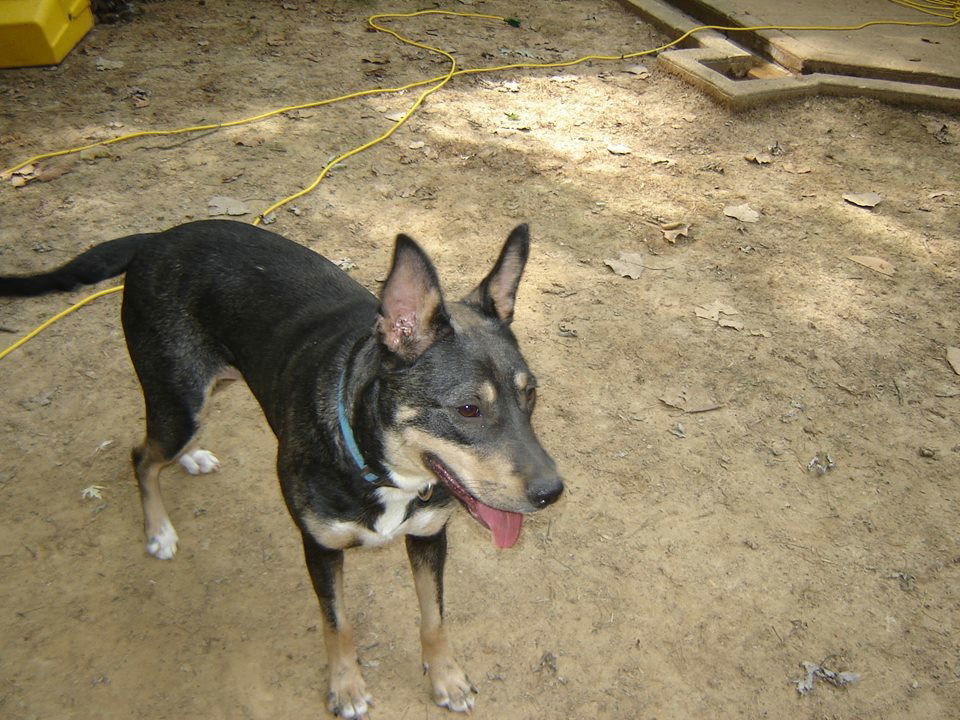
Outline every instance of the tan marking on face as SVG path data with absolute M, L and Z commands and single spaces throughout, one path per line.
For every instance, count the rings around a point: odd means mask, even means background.
M 395 417 L 397 423 L 402 424 L 408 423 L 417 417 L 419 413 L 418 409 L 408 406 L 400 406 L 397 411 Z
M 521 391 L 525 389 L 529 382 L 529 375 L 525 372 L 521 371 L 516 374 L 514 379 L 516 387 Z
M 496 389 L 492 382 L 486 381 L 480 386 L 479 393 L 481 399 L 489 405 L 493 405 L 496 401 L 497 393 Z
M 474 450 L 434 436 L 418 428 L 408 427 L 398 432 L 386 435 L 385 458 L 395 480 L 407 480 L 428 477 L 435 482 L 436 478 L 423 464 L 422 456 L 425 451 L 438 457 L 455 475 L 468 492 L 483 503 L 501 509 L 517 512 L 529 512 L 534 510 L 526 496 L 526 488 L 523 479 L 513 471 L 508 460 L 500 454 L 481 455 Z

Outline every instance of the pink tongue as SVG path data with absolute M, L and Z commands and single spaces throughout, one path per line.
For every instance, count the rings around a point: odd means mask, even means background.
M 523 518 L 522 514 L 508 511 L 499 510 L 478 502 L 474 508 L 477 517 L 489 528 L 492 533 L 495 546 L 502 549 L 509 548 L 515 544 L 519 536 Z

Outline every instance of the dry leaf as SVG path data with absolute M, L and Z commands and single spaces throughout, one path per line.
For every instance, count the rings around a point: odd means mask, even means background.
M 405 113 L 403 112 L 394 112 L 396 113 L 391 113 L 384 116 L 387 120 L 394 122 L 399 122 L 404 119 Z
M 782 165 L 782 169 L 786 172 L 793 174 L 805 174 L 813 172 L 810 167 L 801 165 L 799 166 L 793 163 L 787 162 Z
M 225 196 L 214 196 L 208 199 L 208 216 L 226 215 L 235 216 L 247 214 L 249 210 L 243 202 L 237 199 Z
M 422 149 L 425 145 L 425 141 L 413 141 L 408 145 L 409 149 Z
M 949 363 L 956 374 L 960 375 L 960 348 L 952 347 L 947 347 L 946 353 L 946 357 Z
M 869 256 L 848 256 L 848 259 L 877 272 L 889 276 L 893 276 L 895 269 L 891 263 L 883 259 Z
M 650 73 L 647 67 L 641 64 L 636 64 L 623 68 L 622 72 L 635 75 L 641 78 L 645 78 L 649 77 Z
M 748 161 L 753 162 L 759 165 L 771 164 L 773 157 L 769 152 L 761 152 L 745 155 L 744 158 Z
M 843 199 L 850 203 L 861 207 L 872 208 L 876 206 L 882 201 L 882 197 L 878 194 L 874 192 L 868 192 L 864 193 L 847 193 L 843 195 Z
M 607 146 L 607 150 L 612 154 L 617 155 L 624 155 L 632 153 L 632 149 L 628 146 L 623 144 L 612 144 Z
M 748 204 L 744 204 L 736 206 L 728 206 L 723 209 L 724 215 L 734 218 L 743 222 L 753 223 L 758 221 L 760 217 L 760 213 L 750 208 Z
M 721 315 L 738 315 L 739 313 L 736 309 L 716 299 L 713 303 L 703 306 L 695 306 L 694 311 L 697 316 L 704 319 L 709 319 L 715 321 L 719 321 Z
M 723 406 L 718 404 L 709 398 L 703 390 L 690 391 L 685 388 L 668 388 L 658 399 L 666 405 L 690 414 L 706 412 L 719 409 Z
M 638 279 L 641 275 L 644 269 L 644 256 L 640 253 L 630 253 L 620 252 L 618 259 L 605 259 L 604 264 L 611 268 L 615 272 L 621 276 L 633 279 Z
M 679 222 L 675 222 L 661 225 L 660 228 L 663 234 L 664 239 L 671 243 L 675 243 L 679 237 L 689 237 L 690 224 Z
M 361 62 L 365 63 L 378 64 L 386 64 L 390 62 L 389 58 L 382 55 L 370 55 L 370 56 L 361 58 Z
M 256 147 L 262 145 L 265 141 L 263 137 L 256 136 L 258 137 L 241 138 L 235 141 L 235 145 L 246 147 Z
M 72 171 L 77 158 L 71 158 L 43 167 L 36 175 L 36 180 L 43 182 L 50 182 Z
M 80 151 L 79 156 L 80 160 L 87 162 L 94 162 L 98 159 L 112 157 L 109 149 L 103 146 L 96 146 Z
M 124 61 L 112 61 L 98 56 L 95 61 L 95 66 L 97 71 L 106 71 L 119 69 L 124 66 Z

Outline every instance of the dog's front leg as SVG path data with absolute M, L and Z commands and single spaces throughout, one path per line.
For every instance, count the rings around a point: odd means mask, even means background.
M 321 607 L 329 672 L 328 710 L 338 717 L 353 719 L 367 719 L 368 706 L 372 705 L 372 698 L 367 692 L 359 667 L 352 629 L 346 616 L 343 600 L 343 552 L 322 547 L 309 533 L 303 532 L 303 540 L 306 563 Z
M 474 706 L 473 694 L 477 692 L 459 665 L 454 659 L 443 627 L 443 576 L 447 545 L 445 526 L 439 533 L 428 537 L 406 536 L 406 547 L 413 572 L 420 609 L 421 621 L 420 631 L 424 668 L 429 675 L 436 703 L 457 712 L 469 712 Z

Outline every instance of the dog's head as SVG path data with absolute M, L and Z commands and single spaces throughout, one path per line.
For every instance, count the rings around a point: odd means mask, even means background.
M 391 270 L 383 289 L 377 325 L 383 356 L 379 410 L 385 424 L 384 461 L 396 483 L 421 488 L 428 477 L 430 483 L 441 482 L 492 534 L 497 547 L 510 547 L 518 540 L 522 514 L 545 507 L 559 498 L 564 486 L 553 461 L 535 436 L 531 423 L 538 383 L 522 357 L 510 327 L 518 285 L 528 256 L 529 238 L 527 225 L 520 225 L 510 234 L 492 270 L 475 289 L 460 302 L 445 304 L 435 269 L 423 250 L 407 236 L 398 235 Z

